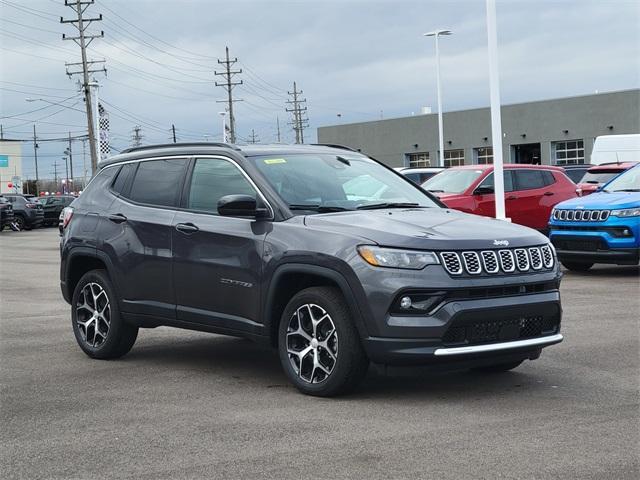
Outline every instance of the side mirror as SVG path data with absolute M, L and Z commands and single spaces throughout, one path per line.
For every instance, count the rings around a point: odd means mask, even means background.
M 494 193 L 494 189 L 493 187 L 485 186 L 479 186 L 473 191 L 473 195 L 479 195 L 492 194 Z
M 268 210 L 252 196 L 243 194 L 236 194 L 234 195 L 227 195 L 220 198 L 217 205 L 218 213 L 222 216 L 230 216 L 263 218 L 268 215 Z

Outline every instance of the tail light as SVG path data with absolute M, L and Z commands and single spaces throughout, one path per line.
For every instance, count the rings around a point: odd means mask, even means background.
M 25 206 L 27 208 L 37 208 L 37 204 L 35 203 L 26 203 Z
M 62 212 L 62 227 L 63 229 L 67 227 L 67 226 L 70 222 L 73 216 L 73 208 L 69 207 L 65 207 Z

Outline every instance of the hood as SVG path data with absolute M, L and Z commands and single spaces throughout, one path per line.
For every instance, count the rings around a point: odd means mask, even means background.
M 343 212 L 305 216 L 305 224 L 310 227 L 366 239 L 378 245 L 393 247 L 442 250 L 455 249 L 486 249 L 506 246 L 513 247 L 537 245 L 548 243 L 548 239 L 537 231 L 518 225 L 503 221 L 442 208 L 429 208 L 425 209 L 389 209 Z
M 578 197 L 559 203 L 556 208 L 574 209 L 578 208 L 591 209 L 606 209 L 631 208 L 640 206 L 640 192 L 617 192 L 613 193 L 597 192 L 584 197 Z

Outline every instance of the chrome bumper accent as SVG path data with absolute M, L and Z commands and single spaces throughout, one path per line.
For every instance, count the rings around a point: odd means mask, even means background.
M 518 348 L 537 346 L 541 346 L 561 342 L 564 337 L 560 334 L 555 334 L 555 335 L 508 342 L 481 345 L 446 348 L 439 348 L 435 350 L 434 355 L 439 356 L 467 354 L 479 353 Z

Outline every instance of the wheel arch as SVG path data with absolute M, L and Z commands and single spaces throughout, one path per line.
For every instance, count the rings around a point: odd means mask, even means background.
M 110 261 L 94 249 L 86 249 L 82 248 L 71 251 L 66 262 L 63 280 L 62 284 L 63 296 L 68 303 L 70 303 L 75 289 L 79 281 L 83 275 L 90 271 L 98 269 L 105 270 L 111 279 L 113 289 L 117 291 L 117 286 L 113 280 L 112 270 Z
M 343 274 L 330 268 L 306 264 L 293 264 L 289 263 L 281 266 L 275 271 L 268 286 L 264 310 L 265 328 L 272 346 L 277 346 L 279 321 L 288 302 L 297 293 L 309 287 L 322 286 L 336 287 L 343 295 L 351 313 L 361 339 L 368 337 L 362 313 L 354 293 L 349 283 Z

